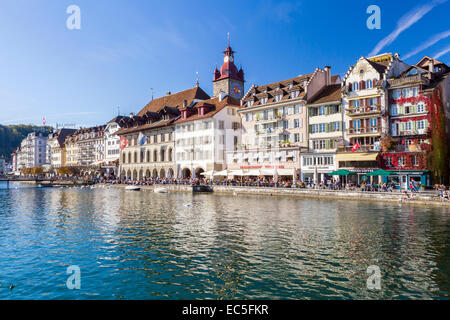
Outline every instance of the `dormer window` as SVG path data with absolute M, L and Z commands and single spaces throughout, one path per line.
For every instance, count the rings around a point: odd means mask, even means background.
M 288 87 L 290 89 L 292 89 L 293 85 L 291 84 L 289 84 Z
M 264 104 L 267 103 L 267 97 L 264 97 L 260 99 L 260 104 Z
M 204 115 L 204 107 L 200 107 L 198 111 L 198 113 L 200 116 Z
M 184 110 L 182 112 L 182 119 L 186 119 L 187 117 L 187 112 L 188 111 Z
M 253 106 L 254 102 L 255 101 L 251 100 L 247 102 L 247 106 L 249 107 Z
M 282 94 L 278 94 L 274 96 L 275 103 L 276 102 L 278 102 L 282 100 L 283 95 Z
M 298 91 L 294 91 L 290 93 L 291 100 L 292 99 L 294 99 L 298 97 L 300 92 L 297 90 Z

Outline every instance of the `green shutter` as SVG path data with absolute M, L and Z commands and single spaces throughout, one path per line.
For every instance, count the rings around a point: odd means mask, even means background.
M 313 133 L 312 130 L 312 125 L 309 125 L 309 133 Z

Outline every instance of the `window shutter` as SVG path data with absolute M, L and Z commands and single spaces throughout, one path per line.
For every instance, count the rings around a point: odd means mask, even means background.
M 379 95 L 377 98 L 377 104 L 380 105 L 381 103 L 381 98 Z
M 349 106 L 352 107 L 353 105 L 353 100 L 350 100 L 349 102 Z
M 353 120 L 350 120 L 349 123 L 350 128 L 353 128 Z
M 348 91 L 351 92 L 352 90 L 352 83 L 349 83 L 348 86 Z
M 377 80 L 375 78 L 371 81 L 373 81 L 372 84 L 373 87 L 377 86 L 376 85 Z
M 312 125 L 309 125 L 309 132 L 312 133 L 313 133 L 312 129 Z

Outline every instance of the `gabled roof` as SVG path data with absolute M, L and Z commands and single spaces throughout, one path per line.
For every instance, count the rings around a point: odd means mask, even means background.
M 206 92 L 199 87 L 195 87 L 183 91 L 157 98 L 149 102 L 136 116 L 143 116 L 147 111 L 153 112 L 157 112 L 166 107 L 170 107 L 181 108 L 183 105 L 183 101 L 186 100 L 189 106 L 195 99 L 202 100 L 209 99 L 210 97 Z
M 175 123 L 176 124 L 192 121 L 210 118 L 215 115 L 227 106 L 240 107 L 239 101 L 227 95 L 221 102 L 219 97 L 213 98 L 195 103 L 190 109 L 195 111 L 189 116 L 185 119 L 181 118 L 181 117 L 176 120 Z M 204 105 L 207 106 L 209 110 L 203 115 L 198 115 L 198 108 Z
M 305 86 L 313 74 L 302 75 L 292 78 L 263 85 L 252 85 L 251 87 L 244 96 L 241 100 L 242 100 L 244 104 L 247 100 L 253 99 L 255 101 L 253 106 L 257 106 L 260 105 L 260 98 L 267 97 L 267 101 L 264 105 L 269 104 L 275 101 L 275 96 L 281 94 L 282 98 L 279 102 L 290 100 L 290 92 L 295 91 L 299 91 L 299 95 L 296 99 L 300 99 L 304 97 L 305 93 Z
M 318 104 L 323 103 L 340 101 L 341 99 L 341 84 L 331 84 L 333 85 L 326 86 L 324 90 L 321 92 L 313 99 L 307 104 Z
M 387 73 L 390 68 L 392 63 L 394 60 L 394 56 L 390 53 L 386 53 L 384 54 L 379 55 L 372 57 L 368 57 L 368 58 L 361 56 L 355 64 L 349 68 L 343 79 L 343 83 L 345 83 L 348 77 L 356 66 L 360 61 L 365 61 L 371 66 L 375 69 L 375 71 L 379 73 L 381 79 L 386 73 Z M 396 55 L 396 59 L 398 59 L 398 55 Z

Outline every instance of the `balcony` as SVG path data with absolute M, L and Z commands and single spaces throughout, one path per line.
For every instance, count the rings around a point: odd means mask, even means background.
M 355 116 L 364 115 L 377 114 L 381 113 L 381 105 L 371 105 L 373 106 L 357 107 L 351 107 L 346 109 L 348 117 L 349 116 Z
M 369 127 L 351 128 L 347 129 L 348 136 L 372 135 L 380 135 L 381 133 L 381 126 L 378 126 L 374 127 Z
M 379 152 L 376 150 L 374 145 L 362 145 L 358 150 L 354 151 L 355 153 L 358 152 Z M 354 147 L 350 146 L 341 146 L 337 148 L 337 152 L 341 152 L 339 153 L 346 152 L 353 152 L 352 149 Z
M 275 136 L 277 136 L 283 133 L 284 131 L 284 129 L 282 128 L 274 128 L 270 130 L 272 131 L 270 132 L 268 132 L 268 129 L 264 130 L 255 131 L 255 134 L 262 137 Z
M 416 75 L 411 76 L 395 79 L 388 79 L 387 81 L 391 87 L 396 86 L 398 86 L 410 83 L 416 83 L 421 82 L 426 85 L 430 84 L 429 83 L 429 79 L 419 74 Z
M 425 129 L 418 129 L 416 130 L 410 130 L 400 131 L 396 133 L 394 133 L 391 135 L 395 137 L 402 136 L 408 136 L 421 135 L 425 135 L 426 133 Z

